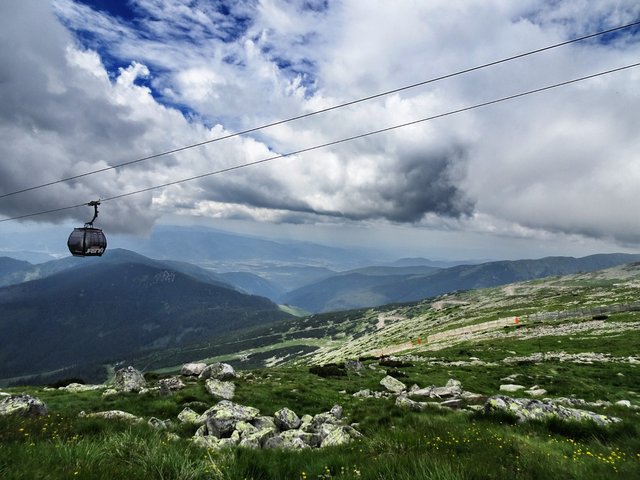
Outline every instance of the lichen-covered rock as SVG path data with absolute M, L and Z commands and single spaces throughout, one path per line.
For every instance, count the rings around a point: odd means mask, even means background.
M 210 365 L 206 366 L 198 376 L 199 379 L 204 379 L 213 378 L 219 380 L 231 380 L 237 378 L 237 374 L 231 365 L 224 363 L 217 362 Z
M 281 430 L 287 430 L 296 429 L 301 425 L 301 421 L 297 414 L 293 411 L 287 408 L 283 408 L 274 413 L 274 417 L 276 426 Z
M 208 365 L 205 363 L 188 363 L 183 365 L 181 369 L 180 374 L 184 376 L 199 376 L 202 372 Z
M 190 408 L 186 406 L 178 415 L 178 420 L 183 423 L 189 424 L 198 425 L 204 424 L 204 418 L 199 414 Z
M 517 392 L 517 391 L 526 389 L 526 387 L 522 385 L 514 384 L 504 384 L 499 387 L 500 391 L 511 392 Z
M 239 433 L 241 437 L 247 437 L 259 431 L 255 426 L 248 422 L 242 421 L 238 421 L 235 426 L 235 430 Z
M 257 431 L 254 433 L 249 434 L 244 437 L 248 440 L 253 444 L 257 443 L 262 448 L 267 441 L 267 440 L 273 437 L 277 436 L 277 432 L 276 428 L 272 428 L 268 427 Z
M 430 387 L 429 397 L 433 398 L 437 398 L 444 399 L 449 398 L 456 397 L 462 394 L 462 385 L 460 381 L 453 379 L 449 379 L 447 383 L 444 387 Z
M 332 414 L 328 412 L 316 414 L 311 422 L 309 430 L 316 432 L 320 430 L 323 425 L 336 425 L 340 423 L 340 420 L 338 419 Z
M 191 440 L 195 445 L 204 448 L 208 450 L 218 450 L 222 448 L 222 445 L 219 438 L 212 436 L 194 436 Z
M 47 415 L 48 410 L 44 402 L 37 398 L 26 394 L 22 394 L 18 395 L 0 396 L 0 416 L 21 416 L 26 417 Z
M 73 393 L 98 390 L 107 388 L 105 385 L 88 385 L 77 383 L 71 383 L 63 387 L 59 387 L 59 390 L 63 390 L 72 393 Z
M 245 421 L 250 422 L 258 417 L 259 413 L 259 410 L 253 407 L 241 405 L 227 400 L 223 400 L 206 411 L 203 416 L 207 417 L 226 418 L 231 418 L 237 421 Z
M 368 389 L 364 389 L 354 393 L 352 396 L 354 397 L 365 398 L 370 398 L 372 395 L 370 390 Z
M 505 396 L 493 396 L 488 399 L 485 405 L 485 412 L 490 413 L 496 411 L 503 411 L 513 413 L 519 422 L 542 419 L 550 417 L 556 417 L 564 420 L 585 421 L 592 421 L 601 426 L 622 421 L 621 419 L 598 414 L 590 411 L 566 407 L 549 400 L 542 401 L 533 399 L 521 398 L 513 398 Z
M 523 392 L 530 396 L 542 396 L 547 394 L 547 390 L 540 388 L 531 388 L 533 389 L 526 390 Z
M 208 378 L 205 383 L 205 387 L 206 391 L 215 397 L 220 399 L 229 400 L 233 399 L 235 392 L 235 384 L 232 382 L 223 381 L 216 379 L 212 378 Z
M 433 389 L 438 388 L 433 385 L 428 387 L 422 388 L 416 388 L 412 387 L 410 391 L 408 393 L 412 396 L 425 397 L 429 397 L 429 399 L 432 395 Z
M 119 370 L 115 374 L 114 389 L 120 392 L 138 392 L 146 386 L 146 382 L 141 372 L 130 366 L 127 367 Z
M 257 430 L 253 426 L 248 424 L 258 415 L 259 411 L 252 407 L 247 407 L 227 401 L 221 401 L 215 406 L 205 412 L 202 416 L 204 420 L 206 428 L 206 433 L 220 438 L 227 438 L 236 435 L 239 442 L 243 430 L 249 434 L 255 433 L 252 429 Z M 236 430 L 240 428 L 241 431 Z
M 237 420 L 230 418 L 222 418 L 210 417 L 205 419 L 205 424 L 207 428 L 208 435 L 212 435 L 218 438 L 229 437 L 234 430 Z
M 108 388 L 103 392 L 102 397 L 105 398 L 115 396 L 119 394 L 120 393 L 116 390 L 112 388 Z
M 342 406 L 338 405 L 334 405 L 328 413 L 329 413 L 334 416 L 337 420 L 341 420 L 343 415 L 343 410 Z
M 332 430 L 322 441 L 320 445 L 322 448 L 332 446 L 338 446 L 343 445 L 349 443 L 352 439 L 348 429 L 345 427 L 339 427 Z
M 380 385 L 381 385 L 391 392 L 399 394 L 407 388 L 405 384 L 391 376 L 386 376 L 380 381 Z
M 169 377 L 171 378 L 161 379 L 158 383 L 161 390 L 164 389 L 171 391 L 177 391 L 185 388 L 185 384 L 177 377 Z
M 295 429 L 293 430 L 288 430 L 280 433 L 279 436 L 281 436 L 285 442 L 285 444 L 290 444 L 296 439 L 303 440 L 301 441 L 309 446 L 313 443 L 319 443 L 320 439 L 317 434 L 302 431 L 302 430 Z
M 306 431 L 309 431 L 310 426 L 311 426 L 313 421 L 313 417 L 310 415 L 306 414 L 301 417 L 301 423 L 299 427 L 299 429 Z
M 295 449 L 317 448 L 324 446 L 341 445 L 361 435 L 351 426 L 344 425 L 341 420 L 343 413 L 341 406 L 336 405 L 329 411 L 314 416 L 304 415 L 302 421 L 292 410 L 284 408 L 275 413 L 274 417 L 259 416 L 259 410 L 223 400 L 202 415 L 205 423 L 196 432 L 195 437 L 201 437 L 205 440 L 194 439 L 195 444 L 211 449 L 219 449 L 227 446 L 238 445 L 249 448 L 268 448 Z M 291 428 L 294 424 L 300 426 Z
M 255 438 L 247 437 L 243 437 L 240 441 L 238 445 L 245 448 L 257 449 L 261 448 L 261 446 L 259 440 Z
M 113 420 L 119 420 L 135 422 L 141 422 L 143 419 L 127 412 L 119 410 L 111 410 L 107 411 L 96 412 L 90 413 L 80 412 L 79 417 L 99 418 L 103 418 Z
M 263 446 L 264 449 L 272 449 L 281 448 L 284 442 L 284 441 L 281 436 L 276 435 L 276 436 L 271 437 L 266 440 Z
M 251 424 L 259 430 L 267 429 L 270 428 L 277 431 L 277 426 L 276 426 L 274 418 L 269 416 L 257 416 L 251 420 Z
M 149 388 L 143 387 L 138 392 L 139 395 L 143 395 L 155 393 L 159 393 L 162 395 L 167 395 L 171 393 L 169 391 L 165 389 L 163 390 L 162 391 L 160 387 L 153 387 Z
M 147 424 L 153 428 L 160 430 L 163 430 L 168 428 L 168 426 L 167 422 L 159 419 L 155 417 L 152 417 L 148 420 Z
M 399 395 L 396 399 L 396 405 L 403 408 L 407 408 L 412 411 L 420 412 L 424 410 L 426 406 L 425 402 L 418 402 L 410 399 L 404 395 Z

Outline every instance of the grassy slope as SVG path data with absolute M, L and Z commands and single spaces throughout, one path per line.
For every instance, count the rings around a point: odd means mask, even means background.
M 435 409 L 416 414 L 396 407 L 392 399 L 358 399 L 350 394 L 365 388 L 381 390 L 378 382 L 386 372 L 372 359 L 361 375 L 320 379 L 301 364 L 248 371 L 237 382 L 236 402 L 257 407 L 266 415 L 286 405 L 300 414 L 324 412 L 337 403 L 342 404 L 349 422 L 356 422 L 364 438 L 345 447 L 299 452 L 233 450 L 211 453 L 192 447 L 187 440 L 194 429 L 177 425 L 172 428 L 183 440 L 169 441 L 165 433 L 153 431 L 145 426 L 76 417 L 79 411 L 120 409 L 146 417 L 173 418 L 188 403 L 200 411 L 214 403 L 201 384 L 194 383 L 171 397 L 129 395 L 105 399 L 95 392 L 74 394 L 31 388 L 21 388 L 43 399 L 50 406 L 51 416 L 40 419 L 0 419 L 0 477 L 4 479 L 61 478 L 302 479 L 320 478 L 417 479 L 424 478 L 457 479 L 511 478 L 518 479 L 561 478 L 590 479 L 640 478 L 640 431 L 637 412 L 620 406 L 592 408 L 601 413 L 622 417 L 623 423 L 605 429 L 590 425 L 554 422 L 513 425 L 509 417 L 490 417 Z M 640 328 L 594 336 L 594 330 L 573 331 L 560 328 L 591 320 L 573 318 L 545 323 L 523 323 L 526 327 L 504 329 L 476 338 L 460 339 L 431 350 L 412 352 L 411 365 L 390 371 L 408 385 L 443 385 L 449 377 L 460 380 L 466 390 L 488 395 L 497 393 L 504 377 L 518 373 L 516 384 L 543 386 L 552 397 L 575 395 L 588 401 L 629 399 L 634 405 L 640 405 L 640 365 L 627 362 L 583 364 L 553 360 L 550 352 L 602 352 L 619 358 L 638 354 Z M 396 325 L 413 325 L 416 334 L 422 329 L 445 329 L 511 314 L 514 305 L 525 305 L 532 310 L 575 310 L 576 303 L 587 306 L 634 301 L 637 271 L 620 271 L 521 284 L 513 288 L 464 293 L 443 299 L 437 311 L 430 302 L 387 308 L 387 327 L 376 329 L 379 311 L 364 311 L 313 317 L 299 322 L 302 329 L 323 321 L 341 350 L 349 353 L 349 342 L 337 334 L 369 336 L 381 345 L 394 343 L 399 335 Z M 612 314 L 603 324 L 633 326 L 640 321 L 640 311 Z M 502 359 L 540 352 L 550 355 L 545 362 L 504 363 Z M 475 357 L 491 364 L 482 366 L 453 363 Z
M 455 337 L 444 343 L 428 345 L 426 341 L 430 335 L 501 318 L 519 316 L 523 325 L 533 323 L 528 315 L 548 312 L 552 313 L 584 309 L 585 316 L 556 321 L 552 318 L 545 325 L 557 325 L 591 319 L 590 310 L 605 305 L 624 305 L 638 301 L 639 266 L 613 268 L 599 272 L 548 278 L 493 288 L 449 294 L 415 303 L 349 311 L 320 314 L 274 323 L 227 335 L 221 335 L 213 341 L 185 349 L 167 349 L 156 355 L 137 359 L 136 365 L 168 371 L 178 371 L 182 363 L 201 359 L 229 362 L 240 368 L 252 368 L 269 365 L 278 365 L 298 360 L 303 363 L 326 363 L 347 358 L 357 358 L 365 353 L 422 338 L 422 349 L 442 348 L 465 339 Z M 516 338 L 523 336 L 523 332 L 508 331 L 499 328 L 476 338 L 500 338 L 505 335 Z M 385 319 L 384 328 L 379 328 L 381 318 Z

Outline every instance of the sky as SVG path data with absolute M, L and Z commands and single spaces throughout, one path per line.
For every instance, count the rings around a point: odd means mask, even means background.
M 640 61 L 640 31 L 637 27 L 315 115 L 118 168 L 109 167 L 335 106 L 610 28 L 640 20 L 638 0 L 405 0 L 340 1 L 96 0 L 2 0 L 0 8 L 0 195 L 98 170 L 103 172 L 0 198 L 0 220 L 125 195 L 102 203 L 96 225 L 113 234 L 145 235 L 158 223 L 197 224 L 261 235 L 394 250 L 399 256 L 418 255 L 433 258 L 524 258 L 640 250 L 640 224 L 637 213 L 640 179 L 640 66 L 560 88 L 251 166 L 133 195 L 127 193 L 295 152 L 630 64 Z M 82 223 L 91 219 L 91 208 L 82 207 L 0 224 L 0 233 Z

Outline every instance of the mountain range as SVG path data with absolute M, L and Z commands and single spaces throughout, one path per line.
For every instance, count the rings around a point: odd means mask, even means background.
M 450 292 L 495 286 L 544 277 L 594 271 L 640 260 L 640 255 L 606 254 L 578 258 L 554 257 L 532 260 L 502 261 L 463 265 L 412 258 L 398 260 L 378 259 L 368 253 L 350 255 L 350 251 L 304 243 L 283 243 L 202 229 L 161 228 L 157 237 L 137 243 L 139 250 L 162 256 L 176 254 L 177 258 L 153 259 L 130 250 L 111 248 L 100 258 L 66 257 L 37 264 L 0 256 L 0 383 L 17 377 L 65 370 L 67 376 L 78 365 L 95 368 L 142 356 L 153 357 L 157 364 L 163 364 L 163 356 L 205 344 L 218 344 L 221 336 L 235 335 L 238 348 L 242 343 L 242 332 L 257 328 L 269 335 L 269 326 L 284 322 L 281 330 L 295 320 L 290 314 L 330 312 L 416 301 Z
M 294 305 L 311 312 L 325 312 L 377 306 L 387 304 L 415 301 L 449 292 L 489 287 L 544 277 L 582 272 L 590 272 L 640 260 L 640 255 L 626 254 L 599 254 L 580 258 L 566 257 L 548 257 L 540 259 L 490 262 L 477 265 L 460 265 L 448 268 L 422 267 L 394 267 L 359 269 L 338 274 L 289 292 L 280 300 L 284 303 Z
M 71 259 L 59 260 L 73 266 L 38 279 L 0 288 L 0 337 L 2 341 L 0 352 L 0 379 L 72 368 L 79 364 L 86 366 L 123 361 L 135 354 L 201 342 L 218 334 L 284 319 L 290 316 L 268 299 L 243 293 L 207 275 L 206 271 L 196 267 L 165 264 L 125 251 L 115 251 L 103 261 L 93 261 L 79 266 Z

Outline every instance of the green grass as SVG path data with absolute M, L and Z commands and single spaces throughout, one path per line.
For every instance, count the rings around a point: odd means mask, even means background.
M 423 351 L 401 368 L 380 366 L 376 360 L 366 360 L 366 368 L 358 374 L 326 378 L 310 373 L 308 366 L 296 365 L 250 370 L 237 381 L 235 402 L 259 408 L 267 416 L 286 405 L 300 415 L 321 413 L 340 403 L 348 423 L 355 423 L 364 437 L 346 446 L 302 451 L 232 449 L 214 453 L 195 447 L 189 440 L 196 427 L 180 425 L 175 418 L 186 405 L 199 412 L 216 403 L 199 383 L 189 382 L 184 390 L 164 398 L 155 393 L 102 397 L 102 391 L 75 393 L 31 387 L 15 388 L 10 392 L 27 392 L 44 400 L 51 414 L 40 418 L 0 418 L 0 478 L 4 480 L 59 479 L 107 479 L 130 478 L 203 480 L 420 479 L 464 480 L 487 479 L 640 479 L 640 417 L 636 411 L 618 406 L 588 408 L 601 414 L 620 417 L 623 422 L 605 428 L 594 424 L 549 420 L 517 424 L 512 416 L 471 413 L 433 408 L 417 413 L 396 406 L 393 398 L 355 398 L 351 394 L 362 389 L 382 390 L 378 381 L 389 372 L 409 386 L 444 385 L 450 377 L 461 381 L 465 390 L 486 395 L 496 394 L 507 376 L 518 374 L 513 383 L 546 388 L 549 397 L 574 396 L 590 401 L 627 399 L 640 406 L 640 366 L 628 362 L 582 364 L 552 360 L 506 364 L 503 358 L 564 351 L 568 353 L 597 352 L 619 357 L 638 356 L 639 331 L 593 335 L 591 331 L 561 336 L 556 330 L 536 339 L 525 336 L 540 327 L 573 325 L 585 319 L 569 319 L 500 330 L 510 335 L 472 342 L 464 341 L 437 351 Z M 510 312 L 572 310 L 577 302 L 586 305 L 597 304 L 603 292 L 620 301 L 634 301 L 632 291 L 608 279 L 573 277 L 569 279 L 556 278 L 522 284 L 515 288 L 516 295 L 506 296 L 501 288 L 459 293 L 448 297 L 468 304 L 452 304 L 436 312 L 428 301 L 379 309 L 326 314 L 299 319 L 280 332 L 272 324 L 244 337 L 229 337 L 226 343 L 192 351 L 233 356 L 235 347 L 267 355 L 273 344 L 292 346 L 304 335 L 316 335 L 318 345 L 342 335 L 340 342 L 349 348 L 349 335 L 378 335 L 380 344 L 390 344 L 402 335 L 420 335 L 445 316 L 440 329 L 456 328 L 466 321 L 493 320 Z M 77 416 L 81 411 L 90 412 L 115 409 L 145 418 L 174 419 L 167 431 L 155 431 L 144 422 L 136 424 Z M 391 327 L 389 336 L 376 332 L 377 313 L 387 310 L 405 318 L 406 323 Z M 605 322 L 638 322 L 640 311 L 611 314 Z M 450 362 L 477 357 L 492 364 L 481 366 L 454 366 Z M 190 352 L 174 352 L 173 365 Z M 444 359 L 445 365 L 430 362 Z
M 385 373 L 375 362 L 367 361 L 378 370 L 365 369 L 360 375 L 322 378 L 301 367 L 254 370 L 237 383 L 236 402 L 257 407 L 266 415 L 286 405 L 301 415 L 324 412 L 337 403 L 343 406 L 349 422 L 355 422 L 363 438 L 344 447 L 298 452 L 235 449 L 221 452 L 210 452 L 196 448 L 187 441 L 195 429 L 174 424 L 171 430 L 182 438 L 171 441 L 165 432 L 152 430 L 148 425 L 76 416 L 81 411 L 120 409 L 145 417 L 174 418 L 185 405 L 210 405 L 215 403 L 200 384 L 189 384 L 186 389 L 168 397 L 131 394 L 103 399 L 99 392 L 70 393 L 28 389 L 49 404 L 51 415 L 40 418 L 0 418 L 0 479 L 63 478 L 110 479 L 121 478 L 204 479 L 395 479 L 503 479 L 569 478 L 574 479 L 637 478 L 640 474 L 640 435 L 637 414 L 623 407 L 611 407 L 600 412 L 623 417 L 623 423 L 605 428 L 590 424 L 550 421 L 516 425 L 508 416 L 472 414 L 432 409 L 417 414 L 395 406 L 393 399 L 358 399 L 350 395 L 363 388 L 382 390 L 377 384 Z M 406 384 L 443 385 L 449 377 L 461 380 L 465 389 L 487 394 L 496 393 L 501 376 L 517 372 L 526 384 L 537 382 L 560 396 L 581 392 L 586 399 L 614 399 L 631 390 L 640 391 L 634 366 L 619 364 L 580 365 L 552 362 L 514 366 L 445 368 L 420 362 L 396 370 L 406 375 L 402 379 Z M 480 344 L 449 352 L 452 357 L 483 353 L 488 345 Z M 617 369 L 623 376 L 610 374 Z

